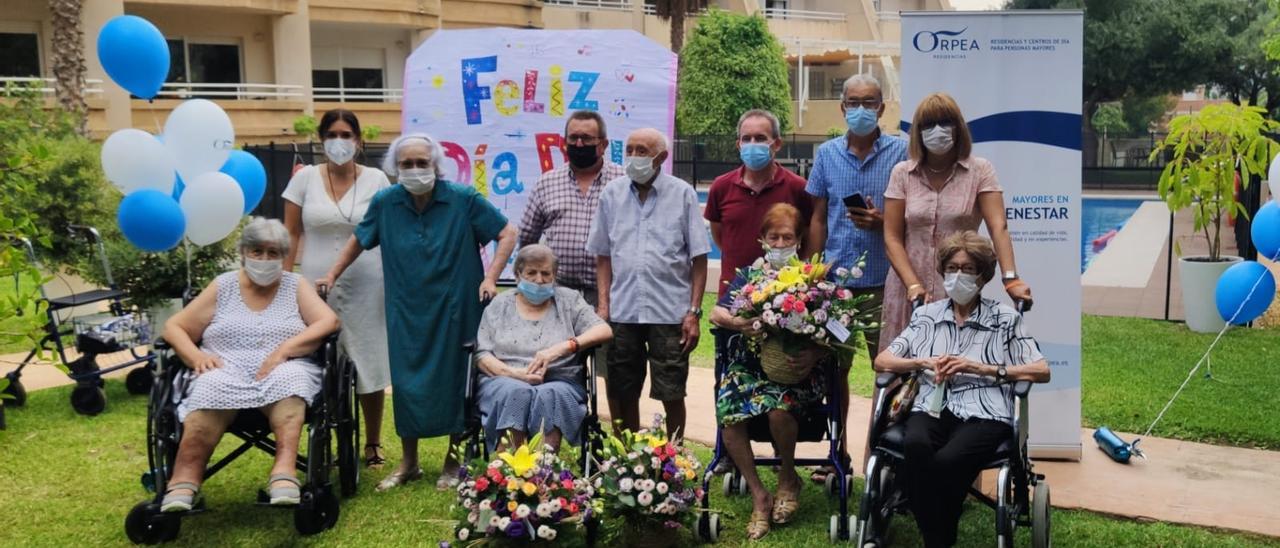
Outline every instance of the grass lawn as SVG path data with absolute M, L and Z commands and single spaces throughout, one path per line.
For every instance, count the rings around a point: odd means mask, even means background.
M 94 419 L 76 415 L 67 404 L 68 387 L 33 392 L 26 408 L 8 411 L 9 430 L 0 432 L 0 532 L 0 546 L 127 546 L 122 524 L 130 507 L 148 496 L 137 479 L 146 467 L 145 426 L 146 398 L 128 395 L 120 381 L 107 382 L 109 410 Z M 435 491 L 429 481 L 418 482 L 389 493 L 374 493 L 373 486 L 384 473 L 364 474 L 359 495 L 344 502 L 336 529 L 302 541 L 293 530 L 291 512 L 260 508 L 251 503 L 257 489 L 264 483 L 270 460 L 259 451 L 251 451 L 210 481 L 206 490 L 210 511 L 182 521 L 181 546 L 281 546 L 297 544 L 321 546 L 432 546 L 452 533 L 449 511 L 453 496 Z M 1054 540 L 1060 546 L 1280 546 L 1280 539 L 1182 526 L 1121 520 L 1087 512 L 1059 510 L 1053 514 Z M 818 487 L 806 486 L 796 523 L 776 529 L 755 547 L 828 546 L 826 530 L 832 508 Z M 747 497 L 726 499 L 714 490 L 711 505 L 723 513 L 727 527 L 720 546 L 744 545 L 745 519 L 750 510 Z M 991 546 L 993 512 L 971 503 L 962 520 L 959 546 Z M 445 445 L 440 439 L 422 445 L 428 476 L 434 477 Z M 918 538 L 909 519 L 895 521 L 896 546 L 914 546 Z M 386 440 L 388 455 L 399 456 L 397 442 Z M 704 447 L 699 449 L 704 460 L 710 456 Z M 1028 543 L 1024 532 L 1020 545 Z

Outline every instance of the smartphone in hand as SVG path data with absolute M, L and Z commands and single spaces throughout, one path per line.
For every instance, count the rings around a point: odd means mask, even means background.
M 844 197 L 843 200 L 844 205 L 848 208 L 870 209 L 870 208 L 867 202 L 860 193 L 855 193 L 851 195 Z

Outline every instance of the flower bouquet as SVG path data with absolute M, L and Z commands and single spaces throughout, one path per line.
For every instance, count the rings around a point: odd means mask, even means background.
M 808 376 L 810 369 L 790 366 L 788 357 L 796 355 L 806 348 L 814 346 L 825 347 L 850 356 L 863 346 L 862 339 L 855 335 L 877 327 L 878 308 L 869 305 L 872 295 L 855 295 L 845 286 L 862 275 L 863 257 L 853 269 L 837 268 L 833 270 L 816 256 L 806 262 L 793 257 L 785 266 L 778 268 L 761 259 L 744 271 L 747 283 L 733 292 L 730 310 L 735 316 L 752 320 L 753 335 L 748 339 L 752 349 L 759 352 L 763 372 L 774 382 L 790 385 L 799 383 Z
M 586 479 L 576 478 L 566 462 L 550 451 L 535 451 L 530 447 L 541 447 L 542 435 L 538 434 L 512 452 L 498 453 L 498 459 L 487 463 L 478 460 L 468 467 L 457 491 L 461 516 L 455 529 L 455 538 L 466 546 L 488 543 L 518 545 L 555 542 L 558 536 L 583 524 L 592 513 L 591 500 L 594 490 Z
M 593 483 L 598 490 L 596 505 L 605 517 L 608 535 L 616 538 L 606 540 L 605 545 L 668 545 L 696 522 L 697 512 L 696 505 L 703 493 L 697 478 L 700 463 L 692 453 L 670 442 L 662 427 L 663 417 L 659 414 L 652 429 L 634 433 L 626 429 L 618 436 L 608 435 L 598 456 L 602 461 Z M 617 524 L 626 527 L 619 532 Z

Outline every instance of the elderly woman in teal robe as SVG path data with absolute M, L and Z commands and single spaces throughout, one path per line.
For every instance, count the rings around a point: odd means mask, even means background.
M 417 450 L 417 439 L 460 434 L 464 425 L 464 397 L 467 355 L 462 344 L 475 336 L 481 315 L 481 303 L 496 295 L 496 282 L 515 246 L 517 231 L 507 218 L 473 188 L 443 180 L 444 153 L 436 140 L 422 133 L 408 133 L 393 141 L 384 160 L 383 170 L 400 183 L 380 191 L 371 201 L 366 214 L 327 275 L 316 282 L 317 289 L 328 289 L 363 250 L 381 246 L 385 281 L 386 320 L 392 384 L 395 425 L 404 450 L 399 467 L 377 486 L 380 492 L 423 477 Z M 446 456 L 436 487 L 445 490 L 457 484 L 458 462 L 450 450 Z M 482 263 L 480 248 L 496 240 L 498 244 L 487 272 Z

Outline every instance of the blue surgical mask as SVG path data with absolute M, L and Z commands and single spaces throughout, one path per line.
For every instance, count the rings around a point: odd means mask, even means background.
M 772 152 L 769 144 L 765 143 L 751 143 L 740 145 L 740 156 L 744 164 L 749 170 L 756 171 L 762 170 L 769 165 L 772 160 Z
M 554 296 L 555 291 L 555 287 L 553 283 L 543 284 L 539 284 L 526 279 L 520 279 L 517 285 L 517 290 L 532 304 L 539 305 L 545 302 Z
M 867 109 L 864 106 L 851 109 L 847 109 L 845 113 L 845 117 L 847 125 L 850 131 L 858 136 L 864 136 L 869 135 L 875 131 L 878 126 L 878 116 L 876 111 Z

